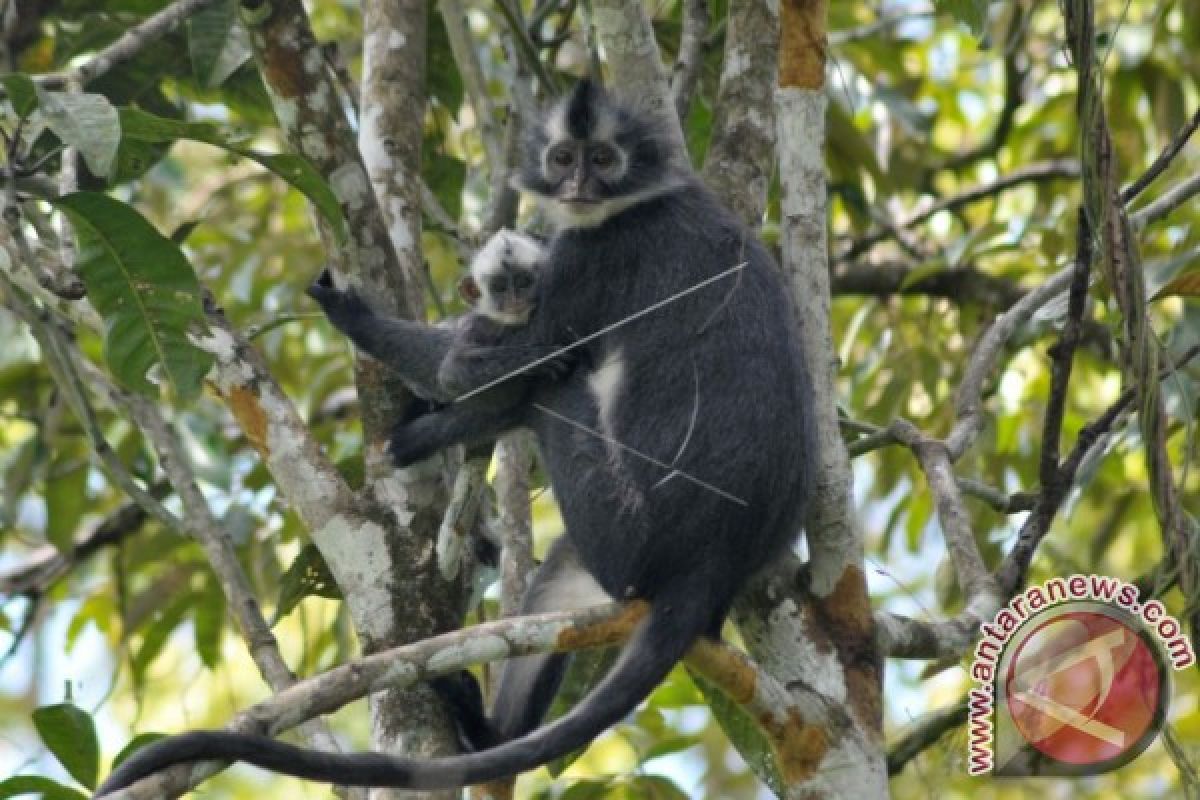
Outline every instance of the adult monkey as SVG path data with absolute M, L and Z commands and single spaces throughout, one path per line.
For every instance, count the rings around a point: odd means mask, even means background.
M 479 736 L 486 750 L 425 761 L 374 754 L 330 754 L 307 750 L 262 737 L 220 732 L 195 732 L 155 742 L 123 763 L 98 793 L 102 795 L 171 764 L 202 759 L 243 760 L 280 772 L 338 784 L 419 788 L 455 787 L 513 775 L 572 752 L 624 717 L 660 682 L 698 636 L 716 636 L 736 595 L 749 578 L 788 549 L 800 529 L 810 478 L 812 396 L 795 317 L 777 267 L 765 250 L 690 172 L 651 119 L 617 105 L 599 88 L 585 80 L 551 112 L 529 141 L 518 185 L 547 203 L 561 226 L 547 247 L 547 268 L 538 281 L 538 300 L 527 325 L 508 329 L 497 346 L 457 352 L 447 359 L 451 334 L 416 323 L 379 317 L 356 294 L 338 291 L 325 278 L 310 289 L 334 323 L 362 349 L 392 366 L 420 393 L 437 398 L 481 386 L 584 339 L 577 369 L 519 378 L 533 381 L 530 417 L 570 541 L 555 550 L 559 561 L 578 563 L 607 596 L 644 598 L 652 608 L 606 677 L 568 714 L 531 732 L 544 711 L 539 696 L 523 718 L 495 737 Z M 537 684 L 558 667 L 548 657 L 525 684 Z M 714 281 L 740 263 L 745 268 Z M 650 314 L 641 312 L 675 296 Z M 712 280 L 699 291 L 678 294 Z

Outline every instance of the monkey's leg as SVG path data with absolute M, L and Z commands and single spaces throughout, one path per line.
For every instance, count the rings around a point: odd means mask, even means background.
M 548 654 L 509 659 L 502 667 L 491 717 L 484 716 L 481 695 L 474 677 L 465 672 L 434 680 L 433 684 L 454 712 L 463 744 L 474 750 L 484 749 L 528 733 L 539 726 L 557 693 L 567 666 L 567 654 Z M 589 607 L 609 602 L 613 599 L 600 588 L 580 564 L 575 549 L 565 534 L 555 541 L 542 564 L 534 574 L 522 603 L 520 614 L 529 614 Z

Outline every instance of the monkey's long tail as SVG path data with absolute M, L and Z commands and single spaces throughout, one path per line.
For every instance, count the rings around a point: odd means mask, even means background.
M 427 760 L 388 756 L 376 753 L 351 754 L 329 753 L 297 747 L 268 737 L 215 731 L 200 731 L 169 737 L 144 747 L 120 765 L 97 792 L 96 797 L 110 794 L 171 765 L 202 760 L 243 761 L 278 772 L 306 779 L 343 785 L 427 789 L 459 787 L 489 781 L 523 772 L 580 749 L 623 718 L 662 681 L 699 635 L 711 627 L 714 607 L 701 590 L 677 593 L 673 598 L 659 598 L 606 677 L 568 714 L 518 739 L 478 753 Z

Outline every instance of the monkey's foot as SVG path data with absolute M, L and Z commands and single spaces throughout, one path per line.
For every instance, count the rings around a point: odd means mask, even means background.
M 417 437 L 409 425 L 399 424 L 394 428 L 388 444 L 387 451 L 395 466 L 403 468 L 428 458 L 435 452 Z

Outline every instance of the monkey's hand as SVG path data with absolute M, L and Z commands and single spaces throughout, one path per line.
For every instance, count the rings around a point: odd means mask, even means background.
M 351 325 L 375 314 L 362 298 L 354 290 L 340 290 L 334 286 L 330 272 L 327 267 L 306 290 L 308 295 L 318 302 L 332 324 L 344 333 L 348 333 Z

